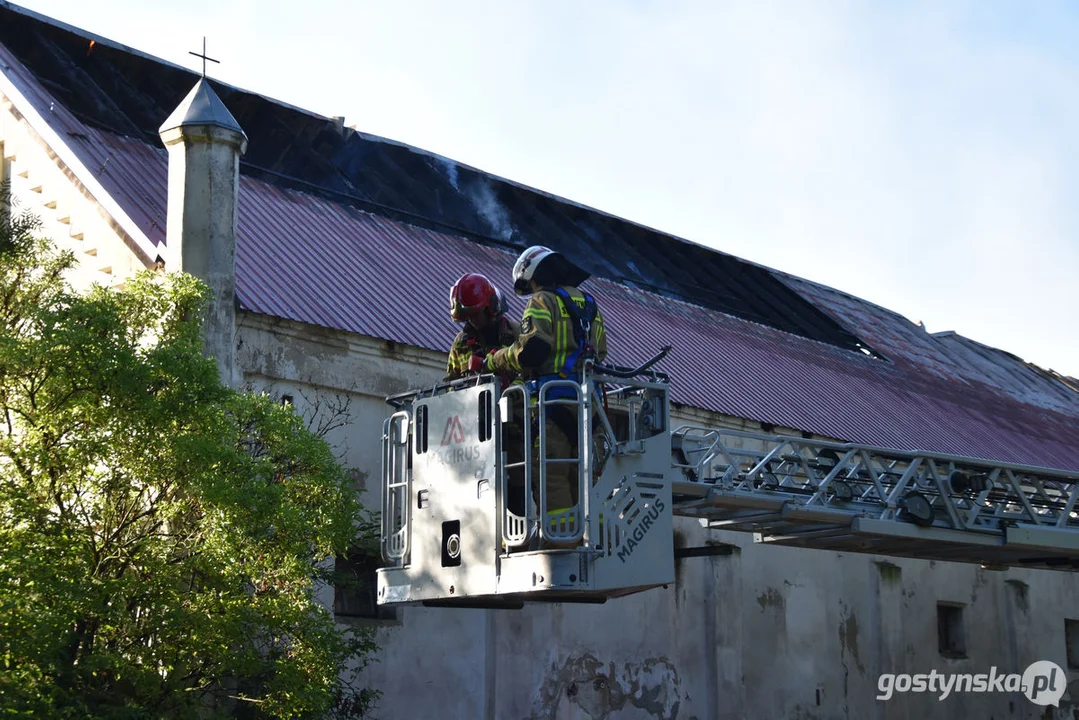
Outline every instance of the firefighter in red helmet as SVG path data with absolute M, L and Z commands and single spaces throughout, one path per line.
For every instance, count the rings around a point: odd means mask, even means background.
M 485 276 L 477 274 L 465 274 L 454 284 L 450 294 L 450 312 L 453 320 L 465 324 L 454 340 L 449 356 L 445 382 L 469 375 L 490 372 L 483 367 L 484 360 L 490 353 L 513 344 L 520 333 L 520 324 L 505 317 L 505 305 L 501 294 Z M 510 464 L 524 460 L 523 410 L 516 407 L 513 417 L 503 425 L 503 444 Z M 523 480 L 509 485 L 505 499 L 508 509 L 516 515 L 525 514 L 525 500 Z M 517 379 L 517 372 L 498 372 L 503 389 Z
M 465 324 L 454 340 L 448 359 L 446 381 L 452 380 L 474 373 L 484 372 L 482 365 L 485 357 L 495 350 L 513 344 L 520 332 L 520 325 L 505 316 L 505 304 L 501 294 L 484 275 L 470 273 L 462 276 L 452 287 L 450 295 L 450 312 L 452 320 Z

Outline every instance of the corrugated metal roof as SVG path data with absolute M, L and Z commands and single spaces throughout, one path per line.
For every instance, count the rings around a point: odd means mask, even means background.
M 929 375 L 950 382 L 959 381 L 966 384 L 984 384 L 1003 391 L 1024 402 L 1067 413 L 1079 413 L 1079 395 L 1059 378 L 1004 351 L 988 347 L 952 332 L 930 334 L 922 327 L 889 310 L 829 288 L 784 274 L 783 280 L 794 289 L 883 352 L 899 367 L 922 376 Z
M 884 360 L 853 352 L 843 343 L 823 342 L 717 310 L 706 302 L 688 302 L 603 275 L 587 282 L 607 316 L 612 360 L 629 365 L 646 358 L 662 345 L 673 344 L 676 350 L 662 365 L 673 375 L 672 399 L 686 405 L 848 440 L 907 449 L 924 449 L 1079 471 L 1079 393 L 1002 353 L 946 336 L 933 336 L 886 309 L 816 284 L 757 268 L 781 291 L 771 296 L 764 280 L 737 292 L 762 307 L 777 302 L 788 312 L 805 312 L 802 306 L 862 339 L 889 358 Z M 401 177 L 427 177 L 407 162 L 445 169 L 438 159 L 407 148 L 403 155 L 371 151 L 365 189 L 316 186 L 250 167 L 241 179 L 237 256 L 237 290 L 242 306 L 250 311 L 437 350 L 446 350 L 457 328 L 448 318 L 448 289 L 463 272 L 482 272 L 506 288 L 517 249 L 479 240 L 466 226 L 454 232 L 454 203 L 437 228 L 418 220 L 402 197 Z M 35 88 L 31 102 L 54 110 L 47 116 L 110 193 L 154 243 L 164 242 L 167 156 L 152 138 L 138 132 L 124 135 L 104 130 L 66 110 L 60 93 L 48 90 L 9 52 L 1 58 Z M 473 172 L 510 210 L 503 220 L 531 222 L 533 227 L 557 229 L 563 241 L 579 226 L 618 255 L 643 265 L 658 261 L 646 238 L 623 239 L 612 228 L 632 233 L 652 232 L 627 223 L 596 233 L 599 214 L 566 202 L 557 212 L 547 207 L 562 202 L 547 195 L 507 192 L 509 185 Z M 310 153 L 324 138 L 279 125 L 280 143 L 307 144 L 298 149 L 278 145 L 280 153 Z M 697 261 L 703 249 L 687 244 L 681 258 L 663 258 L 690 268 L 709 267 Z M 382 208 L 354 201 L 356 193 L 405 208 Z M 520 313 L 524 301 L 510 295 L 510 313 Z M 463 178 L 456 176 L 445 187 L 459 187 Z M 367 138 L 368 145 L 393 145 Z M 798 322 L 819 322 L 808 315 Z M 363 162 L 350 154 L 347 163 Z
M 40 115 L 47 118 L 54 131 L 64 139 L 107 192 L 126 210 L 131 218 L 155 245 L 164 243 L 167 199 L 167 153 L 164 149 L 134 138 L 98 129 L 82 120 L 42 84 L 5 45 L 0 44 L 0 70 L 14 81 Z M 122 164 L 112 165 L 115 157 L 123 157 Z
M 69 145 L 75 148 L 90 170 L 109 194 L 123 207 L 129 216 L 155 245 L 163 245 L 165 241 L 167 200 L 167 152 L 138 140 L 84 126 L 80 131 L 69 133 Z
M 221 100 L 249 137 L 249 149 L 241 165 L 243 172 L 282 187 L 291 187 L 433 229 L 466 236 L 486 244 L 519 249 L 542 243 L 562 251 L 594 275 L 624 282 L 843 347 L 858 348 L 859 339 L 775 279 L 765 268 L 491 175 L 415 148 L 346 129 L 332 120 L 210 80 Z M 62 104 L 87 125 L 159 146 L 158 128 L 190 92 L 198 75 L 101 38 L 93 38 L 73 28 L 64 27 L 0 2 L 0 41 Z
M 906 449 L 920 449 L 1079 469 L 1079 430 L 1074 416 L 1025 405 L 982 386 L 954 378 L 921 377 L 918 366 L 885 362 L 602 279 L 592 279 L 585 285 L 597 296 L 606 317 L 613 360 L 627 365 L 644 359 L 664 343 L 676 348 L 665 364 L 674 377 L 673 400 L 717 412 L 859 442 Z M 448 318 L 448 289 L 463 272 L 482 272 L 507 288 L 515 254 L 442 233 L 420 228 L 245 177 L 242 182 L 240 237 L 237 254 L 238 290 L 246 309 L 438 350 L 446 350 L 457 328 Z M 511 312 L 520 313 L 524 302 L 512 297 Z

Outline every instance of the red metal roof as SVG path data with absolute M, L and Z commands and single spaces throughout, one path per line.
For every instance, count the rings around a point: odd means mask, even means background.
M 677 403 L 851 441 L 907 449 L 921 449 L 1079 471 L 1079 394 L 1056 379 L 1007 355 L 952 336 L 929 335 L 900 316 L 872 304 L 796 278 L 774 274 L 782 283 L 889 359 L 879 359 L 602 278 L 588 281 L 607 319 L 612 361 L 629 365 L 646 358 L 665 343 L 676 349 L 662 365 L 672 376 L 672 397 Z M 515 253 L 448 232 L 441 232 L 361 209 L 353 204 L 246 175 L 241 178 L 237 251 L 237 294 L 245 310 L 436 350 L 446 350 L 456 330 L 448 315 L 448 289 L 463 272 L 482 272 L 506 289 Z M 18 80 L 26 96 L 154 245 L 164 241 L 167 155 L 148 140 L 95 129 L 71 113 L 0 45 L 1 71 Z M 524 301 L 510 296 L 510 313 L 520 313 Z M 577 215 L 592 212 L 574 205 Z
M 644 359 L 665 343 L 676 348 L 664 365 L 673 374 L 672 398 L 682 404 L 853 441 L 906 449 L 921 449 L 1079 470 L 1079 425 L 1075 413 L 1079 400 L 1074 391 L 1071 414 L 1020 402 L 988 384 L 962 378 L 931 335 L 919 340 L 923 357 L 940 356 L 930 373 L 917 352 L 903 353 L 911 338 L 925 333 L 900 317 L 853 298 L 846 299 L 856 309 L 861 302 L 864 322 L 872 319 L 879 328 L 872 338 L 883 352 L 904 358 L 896 362 L 875 359 L 602 279 L 592 279 L 586 285 L 595 294 L 606 319 L 613 361 L 629 364 Z M 438 350 L 446 350 L 456 330 L 448 316 L 448 288 L 464 272 L 481 272 L 506 289 L 515 255 L 451 235 L 416 227 L 248 178 L 243 178 L 237 258 L 238 294 L 248 310 Z M 520 313 L 524 302 L 512 297 L 511 312 Z

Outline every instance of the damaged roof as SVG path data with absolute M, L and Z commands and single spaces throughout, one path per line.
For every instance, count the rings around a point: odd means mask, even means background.
M 664 365 L 672 376 L 672 399 L 685 405 L 845 440 L 906 449 L 921 449 L 1079 471 L 1079 396 L 1075 383 L 953 334 L 929 334 L 901 316 L 849 295 L 721 253 L 483 172 L 432 153 L 342 127 L 339 122 L 211 80 L 224 106 L 250 139 L 242 162 L 237 247 L 237 295 L 245 310 L 437 350 L 446 350 L 456 330 L 446 311 L 448 289 L 463 272 L 482 272 L 507 288 L 514 258 L 526 246 L 539 243 L 561 251 L 594 275 L 589 283 L 607 318 L 613 360 L 628 364 L 647 358 L 662 344 L 676 347 Z M 198 74 L 0 1 L 0 71 L 36 110 L 154 247 L 164 244 L 168 160 L 157 131 L 199 80 Z M 523 302 L 511 296 L 511 311 L 520 312 Z
M 499 178 L 433 154 L 345 128 L 329 119 L 212 81 L 215 90 L 249 139 L 249 148 L 241 163 L 245 175 L 408 222 L 518 251 L 539 243 L 560 251 L 594 275 L 665 294 L 838 346 L 858 348 L 858 339 L 780 283 L 765 268 Z M 2 41 L 39 83 L 83 125 L 161 147 L 158 130 L 200 79 L 196 73 L 75 30 L 58 26 L 9 5 L 3 12 Z M 163 234 L 155 232 L 152 239 L 163 243 Z

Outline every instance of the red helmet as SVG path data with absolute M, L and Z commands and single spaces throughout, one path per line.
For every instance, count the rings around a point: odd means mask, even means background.
M 504 303 L 500 293 L 485 276 L 477 274 L 464 274 L 451 289 L 450 304 L 451 317 L 455 321 L 460 322 L 486 309 L 491 317 L 495 317 L 504 313 Z

